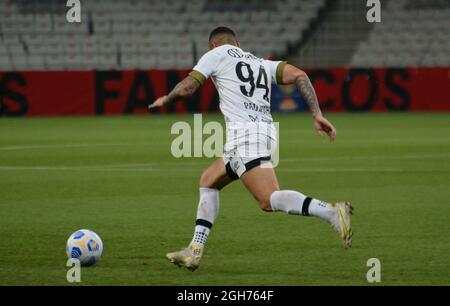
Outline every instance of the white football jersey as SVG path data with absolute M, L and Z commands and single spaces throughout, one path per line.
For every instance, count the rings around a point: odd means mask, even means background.
M 262 59 L 242 50 L 241 48 L 231 45 L 223 45 L 208 52 L 202 56 L 193 70 L 190 75 L 198 80 L 202 84 L 207 78 L 211 77 L 219 94 L 220 102 L 220 108 L 224 116 L 227 123 L 234 122 L 261 122 L 272 123 L 272 118 L 270 109 L 271 101 L 271 88 L 272 82 L 277 83 L 281 82 L 283 68 L 286 62 L 274 61 Z

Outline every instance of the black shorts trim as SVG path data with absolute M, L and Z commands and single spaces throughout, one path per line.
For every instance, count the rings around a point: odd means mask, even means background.
M 237 174 L 231 169 L 231 166 L 229 162 L 226 165 L 226 173 L 230 179 L 234 180 L 238 180 L 239 178 Z
M 262 157 L 251 161 L 245 164 L 246 171 L 248 171 L 256 167 L 261 165 L 263 161 L 270 161 L 271 159 L 270 155 L 269 157 Z
M 271 159 L 271 157 L 269 155 L 268 157 L 264 157 L 258 158 L 249 162 L 245 164 L 246 171 L 244 173 L 251 170 L 252 169 L 259 166 L 265 161 L 270 161 Z M 239 178 L 239 176 L 233 171 L 229 162 L 226 165 L 226 172 L 230 179 L 234 180 L 238 180 Z

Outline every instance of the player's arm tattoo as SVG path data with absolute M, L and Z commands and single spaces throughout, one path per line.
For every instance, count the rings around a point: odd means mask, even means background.
M 190 76 L 187 76 L 186 78 L 177 84 L 174 88 L 167 96 L 164 103 L 166 105 L 171 103 L 175 101 L 180 98 L 188 96 L 194 94 L 201 85 L 199 81 L 194 78 Z
M 314 117 L 323 115 L 322 114 L 320 108 L 320 107 L 316 93 L 312 84 L 309 78 L 306 73 L 301 73 L 296 79 L 295 83 L 296 85 L 299 89 L 301 94 L 305 100 L 313 116 Z

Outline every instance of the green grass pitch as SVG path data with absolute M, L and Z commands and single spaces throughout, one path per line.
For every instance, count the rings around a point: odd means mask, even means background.
M 356 209 L 353 221 L 355 235 L 353 249 L 343 250 L 337 237 L 328 225 L 318 219 L 261 212 L 239 181 L 221 191 L 221 212 L 209 239 L 201 266 L 195 273 L 175 267 L 165 259 L 165 253 L 185 246 L 191 240 L 198 198 L 198 182 L 201 171 L 212 161 L 205 158 L 174 159 L 170 153 L 170 145 L 175 136 L 170 134 L 171 124 L 179 120 L 192 121 L 192 116 L 156 116 L 0 119 L 0 285 L 67 285 L 65 243 L 70 233 L 82 228 L 90 228 L 99 233 L 105 243 L 102 261 L 92 267 L 82 269 L 81 285 L 366 285 L 367 259 L 378 258 L 381 262 L 381 285 L 450 285 L 450 116 L 446 114 L 329 114 L 329 119 L 338 127 L 337 143 L 331 144 L 315 135 L 309 115 L 279 115 L 274 118 L 280 122 L 280 162 L 277 173 L 282 188 L 298 190 L 327 201 L 350 200 Z M 203 122 L 223 119 L 218 115 L 205 115 Z

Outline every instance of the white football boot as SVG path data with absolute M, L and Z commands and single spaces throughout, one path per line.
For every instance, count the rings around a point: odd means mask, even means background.
M 203 253 L 204 246 L 199 243 L 193 243 L 186 248 L 185 248 L 180 251 L 166 254 L 167 259 L 173 263 L 180 267 L 184 267 L 191 271 L 195 271 L 199 266 Z
M 335 204 L 328 204 L 332 207 L 330 208 L 335 211 L 335 216 L 330 222 L 333 229 L 340 235 L 342 242 L 343 247 L 346 249 L 350 248 L 352 244 L 352 239 L 353 233 L 351 225 L 351 216 L 353 213 L 353 208 L 349 202 L 339 202 Z

